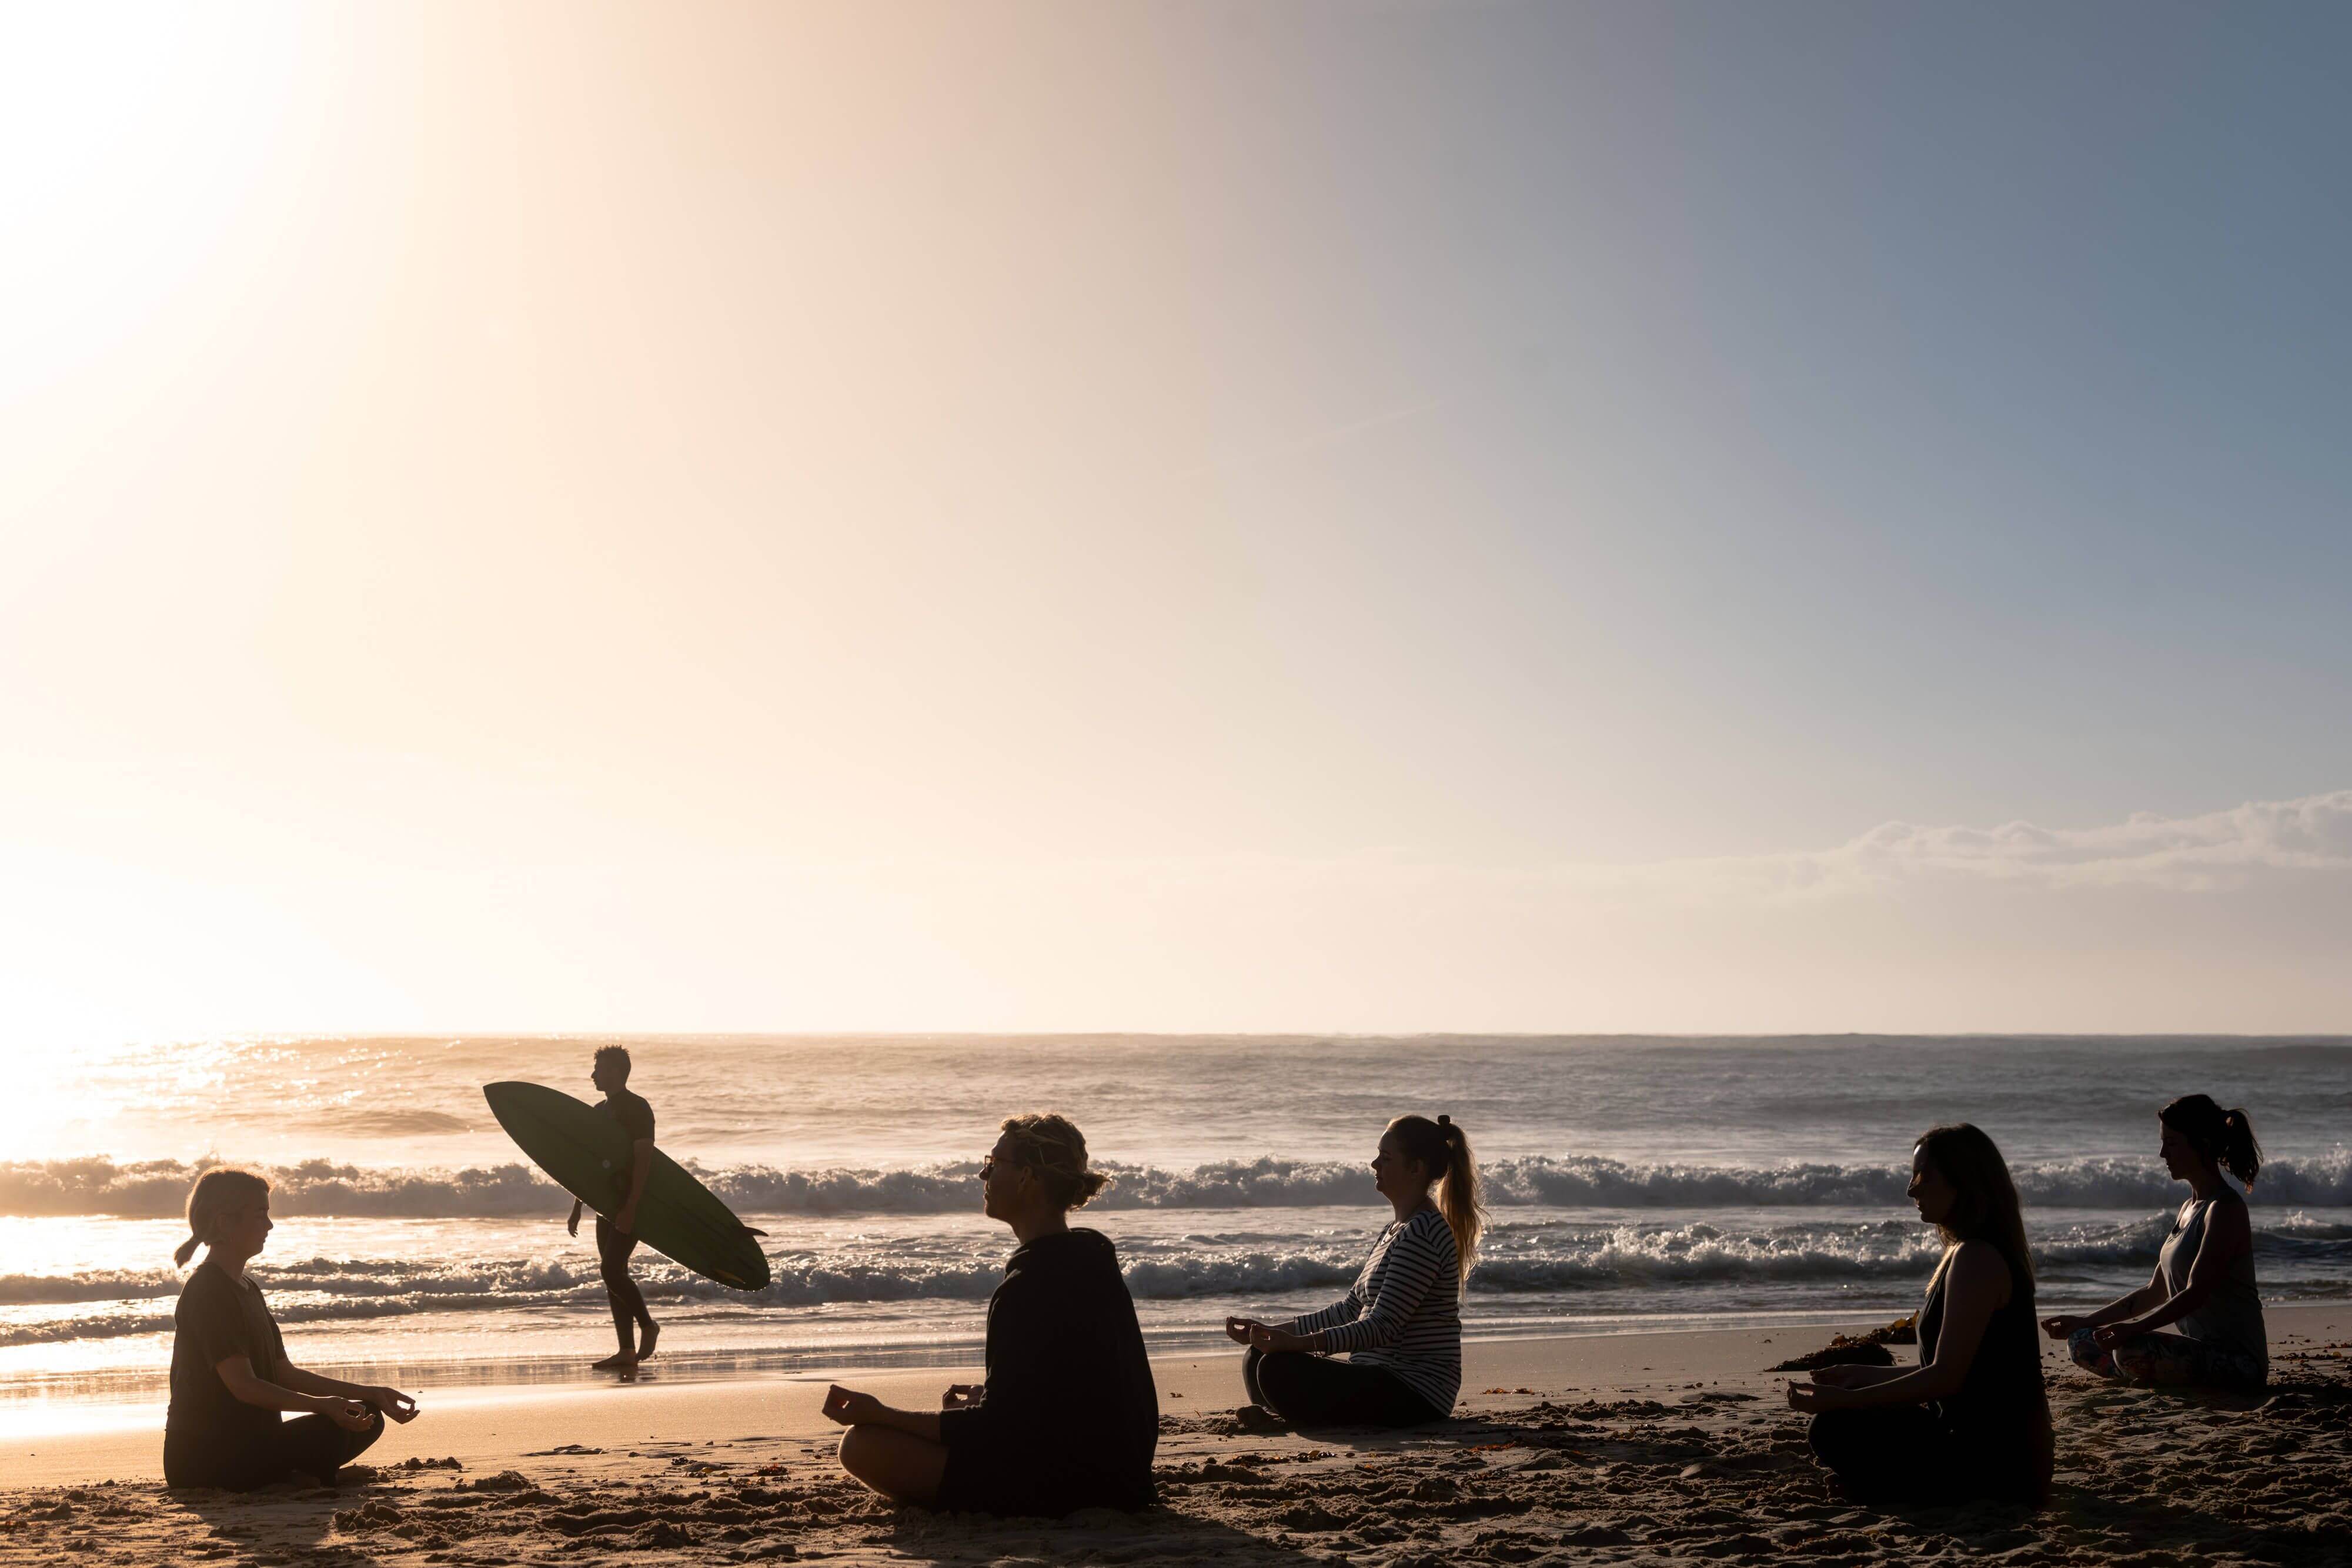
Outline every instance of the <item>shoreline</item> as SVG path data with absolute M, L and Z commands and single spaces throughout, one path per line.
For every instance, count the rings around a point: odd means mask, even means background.
M 663 1354 L 656 1367 L 673 1381 L 877 1374 L 924 1368 L 970 1365 L 983 1349 L 984 1302 L 971 1303 L 974 1327 L 921 1343 L 847 1342 L 828 1346 L 677 1346 Z M 413 1391 L 611 1384 L 610 1375 L 593 1372 L 588 1364 L 610 1348 L 595 1342 L 599 1322 L 570 1334 L 583 1347 L 555 1354 L 541 1350 L 496 1359 L 472 1356 L 405 1360 L 368 1357 L 305 1360 L 306 1367 L 347 1381 L 387 1384 Z M 1465 1324 L 1465 1343 L 1757 1329 L 1842 1328 L 1859 1319 L 1892 1320 L 1910 1310 L 1899 1301 L 1835 1309 L 1623 1313 L 1498 1319 L 1484 1328 L 1475 1319 Z M 9 1429 L 11 1413 L 31 1406 L 161 1406 L 168 1386 L 168 1364 L 160 1360 L 151 1364 L 0 1373 L 0 1433 Z M 1229 1343 L 1220 1329 L 1157 1330 L 1147 1324 L 1144 1338 L 1153 1362 L 1217 1354 Z M 688 1338 L 695 1325 L 688 1318 L 677 1338 Z M 2339 1304 L 2297 1301 L 2294 1306 Z

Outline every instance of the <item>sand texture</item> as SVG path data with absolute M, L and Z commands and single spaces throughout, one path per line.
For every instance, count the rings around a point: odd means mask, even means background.
M 2011 1563 L 2312 1564 L 2352 1563 L 2352 1364 L 2339 1341 L 2283 1353 L 2265 1397 L 2232 1400 L 2115 1388 L 2072 1371 L 2053 1374 L 2060 1463 L 2051 1506 L 1866 1509 L 1838 1497 L 1805 1451 L 1802 1422 L 1778 1396 L 1785 1379 L 1759 1373 L 1575 1396 L 1496 1388 L 1476 1391 L 1471 1415 L 1437 1428 L 1394 1436 L 1263 1432 L 1213 1408 L 1165 1416 L 1160 1461 L 1162 1505 L 1139 1516 L 1092 1511 L 1063 1521 L 1001 1521 L 892 1507 L 838 1475 L 826 1444 L 804 1435 L 640 1442 L 625 1448 L 521 1452 L 501 1471 L 383 1466 L 334 1490 L 287 1488 L 249 1497 L 171 1492 L 143 1480 L 0 1492 L 0 1562 L 17 1563 L 440 1564 L 716 1563 L 803 1560 L 853 1563 L 1351 1563 L 1397 1568 L 1449 1563 L 1738 1562 L 1883 1563 L 1982 1559 Z

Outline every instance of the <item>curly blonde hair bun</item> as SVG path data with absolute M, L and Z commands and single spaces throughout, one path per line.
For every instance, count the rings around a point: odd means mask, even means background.
M 1011 1145 L 1007 1157 L 1037 1174 L 1048 1195 L 1066 1210 L 1082 1207 L 1110 1183 L 1108 1176 L 1088 1168 L 1086 1138 L 1074 1124 L 1058 1113 L 1047 1112 L 1015 1115 L 1002 1122 L 1002 1130 Z

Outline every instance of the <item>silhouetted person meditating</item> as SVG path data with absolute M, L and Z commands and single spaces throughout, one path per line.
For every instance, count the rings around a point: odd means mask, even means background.
M 2252 1392 L 2267 1380 L 2267 1335 L 2256 1283 L 2250 1217 L 2245 1202 L 2222 1177 L 2225 1169 L 2251 1188 L 2263 1159 L 2244 1109 L 2224 1111 L 2209 1095 L 2194 1094 L 2170 1101 L 2159 1113 L 2160 1156 L 2172 1177 L 2189 1183 L 2192 1192 L 2179 1212 L 2148 1284 L 2085 1316 L 2053 1316 L 2042 1324 L 2050 1337 L 2065 1341 L 2074 1363 L 2106 1378 L 2144 1385 L 2206 1386 Z
M 1250 1347 L 1242 1366 L 1244 1386 L 1254 1402 L 1300 1427 L 1346 1425 L 1400 1427 L 1450 1416 L 1462 1379 L 1460 1297 L 1484 1221 L 1475 1163 L 1465 1134 L 1444 1115 L 1434 1121 L 1411 1114 L 1390 1124 L 1371 1164 L 1377 1191 L 1391 1202 L 1395 1218 L 1382 1230 L 1354 1285 L 1338 1303 L 1276 1325 L 1236 1316 L 1226 1321 L 1228 1335 Z M 1344 1363 L 1324 1353 L 1349 1353 Z
M 2053 1443 L 2033 1317 L 2033 1278 L 2016 1187 L 1994 1143 L 1977 1127 L 1964 1124 L 1932 1129 L 1915 1146 L 1908 1196 L 1947 1242 L 1916 1320 L 1920 1361 L 1916 1368 L 1840 1365 L 1822 1368 L 1787 1391 L 1791 1407 L 1814 1414 L 1808 1437 L 1814 1454 L 1852 1496 L 1867 1502 L 1953 1502 L 1974 1500 L 2044 1500 L 2052 1475 Z
M 201 1244 L 208 1250 L 184 1284 L 176 1307 L 163 1458 L 167 1485 L 248 1490 L 300 1474 L 331 1485 L 337 1471 L 381 1437 L 385 1416 L 404 1423 L 417 1414 L 414 1399 L 390 1387 L 357 1385 L 302 1370 L 292 1364 L 260 1290 L 244 1270 L 263 1249 L 272 1228 L 266 1180 L 243 1170 L 215 1168 L 198 1177 L 186 1206 L 191 1236 L 173 1255 L 184 1267 Z M 294 1421 L 282 1421 L 281 1412 L 300 1412 Z
M 616 1045 L 599 1048 L 592 1062 L 592 1083 L 605 1094 L 603 1108 L 631 1138 L 631 1152 L 621 1177 L 625 1198 L 614 1217 L 597 1216 L 594 1230 L 602 1281 L 606 1289 L 620 1346 L 616 1354 L 593 1364 L 594 1369 L 627 1372 L 654 1354 L 660 1333 L 629 1270 L 629 1258 L 636 1245 L 636 1211 L 652 1168 L 656 1118 L 647 1102 L 625 1088 L 632 1066 L 627 1050 Z M 584 1205 L 576 1200 L 568 1222 L 568 1232 L 576 1238 Z
M 1088 1169 L 1085 1139 L 1066 1118 L 1045 1113 L 1009 1118 L 981 1168 L 984 1213 L 1011 1227 L 1018 1241 L 988 1309 L 984 1384 L 950 1386 L 938 1411 L 903 1411 L 837 1385 L 827 1393 L 823 1412 L 847 1427 L 839 1448 L 842 1466 L 870 1488 L 904 1501 L 954 1511 L 1056 1517 L 1090 1506 L 1140 1510 L 1153 1501 L 1151 1466 L 1158 1433 L 1157 1393 L 1135 1312 L 1111 1243 L 1096 1230 L 1069 1228 L 1066 1214 L 1098 1193 L 1108 1178 Z

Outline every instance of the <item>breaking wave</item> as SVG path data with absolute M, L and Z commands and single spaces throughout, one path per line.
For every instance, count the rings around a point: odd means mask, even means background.
M 1916 1288 L 1939 1251 L 1932 1233 L 1912 1221 L 1813 1221 L 1744 1227 L 1735 1223 L 1607 1223 L 1505 1219 L 1495 1227 L 1470 1283 L 1471 1297 L 1646 1295 L 1658 1286 L 1690 1284 L 1780 1290 L 1877 1284 Z M 604 1295 L 593 1261 L 308 1258 L 255 1266 L 278 1318 L 289 1324 L 437 1313 L 552 1309 L 604 1310 Z M 985 1301 L 1003 1278 L 1000 1239 L 983 1232 L 953 1247 L 910 1251 L 905 1242 L 848 1244 L 823 1253 L 786 1249 L 772 1252 L 772 1282 L 760 1292 L 738 1292 L 698 1277 L 656 1255 L 641 1254 L 635 1274 L 651 1302 L 750 1313 L 841 1304 Z M 1122 1244 L 1128 1287 L 1141 1301 L 1285 1296 L 1296 1301 L 1337 1298 L 1360 1268 L 1364 1238 L 1351 1233 L 1304 1241 L 1134 1238 Z M 64 1276 L 0 1275 L 0 1346 L 164 1332 L 184 1275 L 166 1267 Z M 2049 1280 L 2145 1276 L 2169 1228 L 2162 1216 L 2109 1222 L 2079 1220 L 2035 1236 L 2036 1266 Z M 2266 1285 L 2338 1279 L 2352 1261 L 2352 1224 L 2294 1213 L 2256 1230 L 2257 1255 Z
M 1804 1164 L 1769 1167 L 1629 1162 L 1580 1155 L 1501 1160 L 1485 1167 L 1488 1201 L 1495 1206 L 1610 1208 L 1895 1207 L 1903 1205 L 1906 1174 L 1897 1166 Z M 549 1214 L 564 1201 L 559 1189 L 524 1164 L 446 1169 L 369 1168 L 313 1160 L 271 1170 L 274 1211 L 282 1215 L 427 1218 L 518 1218 Z M 790 1171 L 761 1166 L 695 1170 L 715 1193 L 742 1214 L 809 1216 L 951 1213 L 977 1207 L 977 1166 L 955 1164 L 908 1169 Z M 1093 1206 L 1097 1210 L 1363 1207 L 1370 1176 L 1360 1164 L 1269 1157 L 1208 1164 L 1184 1170 L 1109 1166 L 1115 1183 Z M 0 1215 L 170 1218 L 182 1213 L 189 1185 L 202 1166 L 175 1161 L 121 1163 L 94 1158 L 0 1164 Z M 2171 1207 L 2184 1192 L 2151 1160 L 2097 1157 L 2018 1166 L 2017 1181 L 2028 1207 L 2100 1208 Z M 2264 1168 L 2256 1193 L 2259 1206 L 2352 1207 L 2352 1150 L 2277 1160 Z

